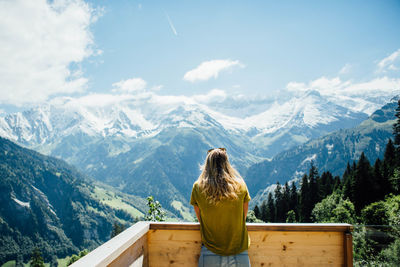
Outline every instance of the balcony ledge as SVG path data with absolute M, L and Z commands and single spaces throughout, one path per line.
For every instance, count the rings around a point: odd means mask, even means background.
M 347 224 L 280 223 L 248 223 L 247 226 L 251 241 L 251 245 L 249 249 L 249 255 L 252 266 L 352 266 L 352 235 L 353 225 Z M 102 266 L 197 266 L 201 245 L 200 228 L 199 223 L 179 222 L 139 222 L 97 248 L 70 266 L 75 267 Z

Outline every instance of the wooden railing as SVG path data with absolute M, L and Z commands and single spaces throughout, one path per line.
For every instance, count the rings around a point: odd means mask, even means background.
M 249 223 L 247 226 L 251 241 L 251 245 L 248 251 L 250 260 L 252 266 L 353 266 L 352 247 L 352 226 L 348 224 L 254 224 Z M 72 265 L 73 267 L 104 266 L 129 266 L 133 267 L 144 266 L 156 267 L 161 266 L 196 266 L 200 255 L 201 239 L 198 223 L 171 223 L 139 222 L 102 245 Z

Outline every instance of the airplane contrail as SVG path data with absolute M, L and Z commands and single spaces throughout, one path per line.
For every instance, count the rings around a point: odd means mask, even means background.
M 166 12 L 165 13 L 165 14 L 171 28 L 171 29 L 176 36 L 178 35 L 178 34 L 170 18 Z

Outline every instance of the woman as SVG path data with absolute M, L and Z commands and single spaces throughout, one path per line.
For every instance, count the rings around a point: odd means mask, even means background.
M 237 171 L 230 165 L 225 148 L 218 148 L 209 150 L 202 172 L 193 186 L 190 202 L 193 206 L 200 225 L 201 238 L 203 243 L 198 266 L 250 266 L 249 258 L 247 252 L 250 242 L 245 222 L 250 198 L 246 184 Z

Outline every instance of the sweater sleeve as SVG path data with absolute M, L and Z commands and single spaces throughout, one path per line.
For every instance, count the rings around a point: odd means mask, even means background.
M 198 206 L 196 197 L 197 195 L 197 187 L 195 182 L 193 185 L 191 196 L 190 203 L 190 204 L 194 206 Z

